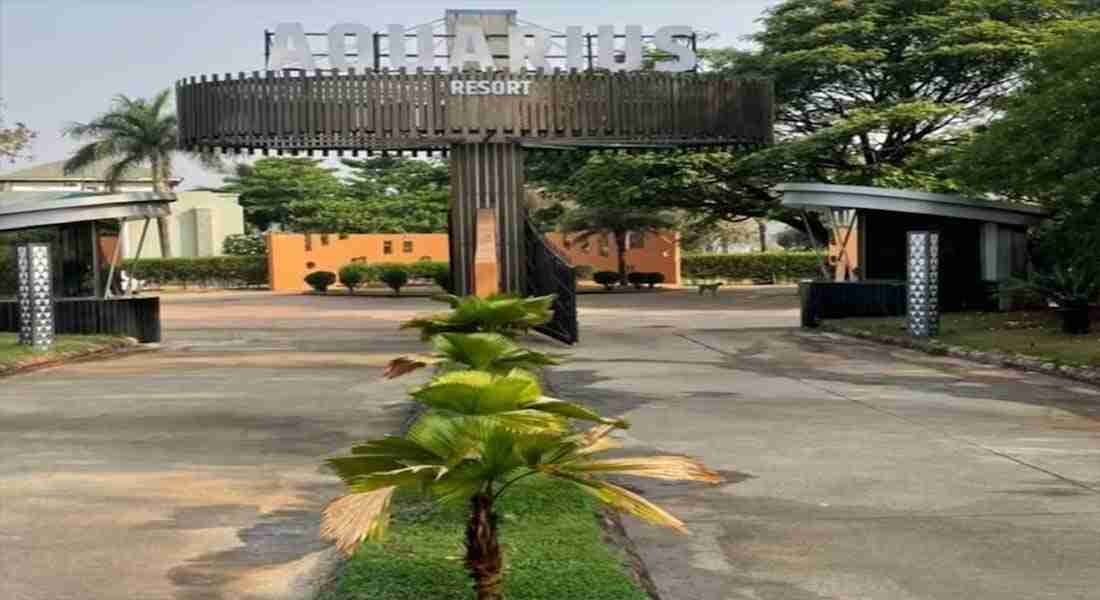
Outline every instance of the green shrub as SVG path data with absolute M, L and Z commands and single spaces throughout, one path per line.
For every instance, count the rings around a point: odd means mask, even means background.
M 311 286 L 315 291 L 322 292 L 326 292 L 328 287 L 332 285 L 337 279 L 336 274 L 326 271 L 316 271 L 310 273 L 304 278 L 305 282 Z
M 433 261 L 421 260 L 404 266 L 409 274 L 410 278 L 417 279 L 435 281 L 437 277 L 450 272 L 450 263 Z
M 393 290 L 396 296 L 400 294 L 400 289 L 408 283 L 409 279 L 409 271 L 404 265 L 391 265 L 379 268 L 378 280 L 385 284 Z
M 338 277 L 341 284 L 348 288 L 349 292 L 353 294 L 357 288 L 370 281 L 373 275 L 373 269 L 364 262 L 357 262 L 345 265 L 339 270 Z
M 649 288 L 653 288 L 657 285 L 664 283 L 666 279 L 663 273 L 657 272 L 651 272 L 642 274 L 644 275 L 642 282 L 648 284 Z
M 267 251 L 266 243 L 262 235 L 256 234 L 233 234 L 226 237 L 223 242 L 223 253 L 227 255 L 236 256 L 261 256 L 266 255 Z
M 611 271 L 602 271 L 594 273 L 593 280 L 598 284 L 603 285 L 606 289 L 610 290 L 612 286 L 621 283 L 621 279 L 619 273 Z
M 192 287 L 249 287 L 266 285 L 268 281 L 268 263 L 265 256 L 219 256 L 213 257 L 126 260 L 122 268 L 139 280 L 160 285 L 179 285 L 185 288 Z
M 454 293 L 454 285 L 453 278 L 449 270 L 445 272 L 437 274 L 433 279 L 434 283 L 443 290 L 448 293 Z
M 577 265 L 572 268 L 576 280 L 591 280 L 594 274 L 594 268 L 589 265 Z
M 647 273 L 639 272 L 632 272 L 627 274 L 627 281 L 636 289 L 641 289 L 644 283 L 646 283 L 646 277 Z
M 821 277 L 820 266 L 821 255 L 813 252 L 767 252 L 765 253 L 719 254 L 697 254 L 687 255 L 682 258 L 681 265 L 685 278 L 707 280 L 717 279 L 730 281 L 771 279 L 791 281 L 795 280 Z

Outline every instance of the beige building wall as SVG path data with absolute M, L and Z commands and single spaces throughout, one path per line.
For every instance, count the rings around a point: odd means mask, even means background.
M 224 239 L 230 235 L 244 233 L 244 215 L 236 195 L 204 191 L 176 192 L 177 199 L 171 206 L 172 253 L 176 257 L 221 256 Z M 126 257 L 135 258 L 144 225 L 144 221 L 135 221 L 127 224 L 123 250 Z M 149 225 L 141 252 L 141 258 L 161 258 L 159 234 L 154 220 Z

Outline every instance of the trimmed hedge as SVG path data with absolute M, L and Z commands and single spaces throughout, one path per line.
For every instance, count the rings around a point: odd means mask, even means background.
M 789 281 L 804 279 L 817 279 L 821 276 L 820 265 L 821 255 L 813 252 L 760 252 L 755 253 L 725 254 L 694 254 L 682 256 L 681 267 L 684 279 L 718 279 L 730 281 L 775 279 Z
M 123 269 L 134 275 L 138 280 L 161 285 L 178 285 L 184 287 L 246 287 L 263 286 L 268 284 L 268 262 L 266 256 L 216 256 L 218 257 L 141 259 L 125 261 Z

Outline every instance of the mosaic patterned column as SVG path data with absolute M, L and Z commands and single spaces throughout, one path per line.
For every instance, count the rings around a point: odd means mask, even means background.
M 50 246 L 42 243 L 17 244 L 16 249 L 18 285 L 17 292 L 20 324 L 18 340 L 20 344 L 31 345 L 38 351 L 46 351 L 51 347 L 55 336 Z
M 919 337 L 930 337 L 938 334 L 940 317 L 938 304 L 939 282 L 939 233 L 931 231 L 909 231 L 908 236 L 907 287 L 907 329 L 911 335 Z

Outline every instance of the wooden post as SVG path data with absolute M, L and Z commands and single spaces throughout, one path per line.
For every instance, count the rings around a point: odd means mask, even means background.
M 522 147 L 513 143 L 470 143 L 454 145 L 451 150 L 452 200 L 450 223 L 450 257 L 452 277 L 457 295 L 469 295 L 491 290 L 507 293 L 523 294 L 525 279 L 524 227 L 526 216 L 523 190 L 524 180 Z M 483 236 L 485 243 L 479 246 L 479 228 L 490 222 L 495 222 L 495 237 Z M 494 253 L 496 270 L 489 270 L 487 266 Z M 495 284 L 483 280 L 486 278 L 496 279 Z M 491 242 L 496 252 L 485 245 Z

